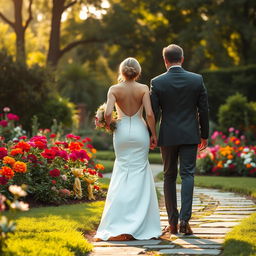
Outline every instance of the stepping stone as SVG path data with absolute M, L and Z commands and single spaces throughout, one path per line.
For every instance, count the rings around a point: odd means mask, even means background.
M 168 249 L 160 250 L 159 253 L 162 254 L 168 254 L 185 255 L 219 255 L 221 251 L 217 249 L 184 249 L 180 248 L 182 249 Z
M 221 218 L 225 219 L 223 218 L 227 219 L 229 218 L 236 219 L 242 219 L 246 217 L 246 215 L 239 215 L 233 214 L 235 215 L 227 214 L 224 215 L 220 214 L 213 214 L 209 216 L 206 216 L 206 218 L 211 219 L 217 219 L 215 218 L 220 219 L 220 218 L 223 219 Z
M 240 219 L 233 219 L 225 218 L 227 219 L 221 218 L 209 218 L 211 217 L 207 218 L 208 217 L 200 219 L 203 221 L 211 221 L 226 222 L 233 222 L 240 223 Z
M 147 245 L 142 247 L 153 250 L 169 249 L 171 249 L 175 247 L 175 245 L 171 244 L 167 245 Z
M 255 211 L 256 213 L 256 208 L 242 207 L 244 208 L 238 207 L 231 207 L 233 208 L 225 207 L 217 207 L 217 209 L 215 210 L 220 211 L 231 211 L 229 210 L 234 211 L 253 211 L 251 212 Z
M 201 234 L 185 235 L 179 234 L 175 236 L 175 237 L 183 239 L 183 238 L 186 239 L 191 238 L 196 239 L 194 238 L 199 239 L 221 239 L 225 238 L 226 234 L 207 234 L 201 233 Z M 174 241 L 176 241 L 175 239 Z
M 182 248 L 188 248 L 203 249 L 220 249 L 224 246 L 220 244 L 217 245 L 215 244 L 210 245 L 204 244 L 206 245 L 196 245 L 190 244 L 192 245 L 182 245 Z
M 200 227 L 207 228 L 205 227 L 216 228 L 224 228 L 233 227 L 239 224 L 240 223 L 234 222 L 211 222 L 213 223 L 209 223 L 201 224 Z
M 253 213 L 249 211 L 231 211 L 233 210 L 227 211 L 219 211 L 221 210 L 213 212 L 216 214 L 224 214 L 222 215 L 229 214 L 237 214 L 240 215 L 238 214 L 243 215 L 249 215 Z
M 145 248 L 131 247 L 95 247 L 93 250 L 93 254 L 91 255 L 97 255 L 101 256 L 106 255 L 137 255 L 143 253 L 145 250 Z
M 174 244 L 181 245 L 201 245 L 199 246 L 204 245 L 221 245 L 224 241 L 224 239 L 200 239 L 194 238 L 196 239 L 189 239 L 185 238 L 183 239 L 177 239 L 173 241 Z
M 119 247 L 136 246 L 152 245 L 156 245 L 162 242 L 160 241 L 162 240 L 135 240 L 133 241 L 115 241 L 97 242 L 96 242 L 92 244 L 96 247 Z
M 230 228 L 193 228 L 193 231 L 195 235 L 198 234 L 225 234 L 231 230 Z

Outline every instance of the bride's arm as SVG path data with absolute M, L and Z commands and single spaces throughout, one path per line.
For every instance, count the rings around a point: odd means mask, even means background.
M 155 119 L 151 104 L 150 96 L 148 87 L 146 86 L 145 92 L 143 98 L 143 105 L 145 109 L 146 115 L 147 123 L 150 129 L 152 135 L 151 136 L 151 147 L 153 148 L 157 146 L 157 142 L 156 129 Z
M 104 115 L 105 120 L 108 126 L 110 125 L 112 118 L 112 111 L 113 111 L 116 100 L 116 99 L 113 93 L 113 88 L 111 87 L 108 92 L 107 99 L 107 104 L 106 109 Z

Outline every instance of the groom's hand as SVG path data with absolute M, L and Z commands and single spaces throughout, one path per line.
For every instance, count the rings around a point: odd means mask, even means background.
M 201 151 L 205 149 L 208 145 L 208 140 L 206 139 L 202 139 L 201 137 L 201 142 L 198 146 L 198 150 Z
M 157 145 L 157 137 L 155 136 L 151 136 L 150 139 L 150 149 L 153 150 Z

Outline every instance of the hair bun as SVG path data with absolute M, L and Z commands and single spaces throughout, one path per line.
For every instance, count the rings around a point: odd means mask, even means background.
M 129 77 L 133 77 L 133 76 L 137 75 L 137 72 L 135 68 L 130 66 L 124 66 L 123 71 L 124 74 Z
M 121 81 L 137 79 L 141 72 L 141 67 L 139 63 L 135 58 L 129 57 L 122 62 L 119 67 L 119 81 Z

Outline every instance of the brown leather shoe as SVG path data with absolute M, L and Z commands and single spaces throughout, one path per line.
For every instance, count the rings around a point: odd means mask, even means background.
M 176 224 L 171 224 L 170 227 L 170 233 L 173 234 L 178 234 L 178 225 Z
M 187 235 L 192 235 L 193 233 L 193 232 L 188 222 L 183 220 L 181 220 L 179 230 L 179 232 L 184 234 Z
M 165 227 L 162 231 L 162 235 L 166 234 L 166 233 L 170 232 L 170 234 L 177 234 L 178 232 L 178 225 L 177 224 L 175 225 L 176 224 L 172 224 L 170 225 Z

